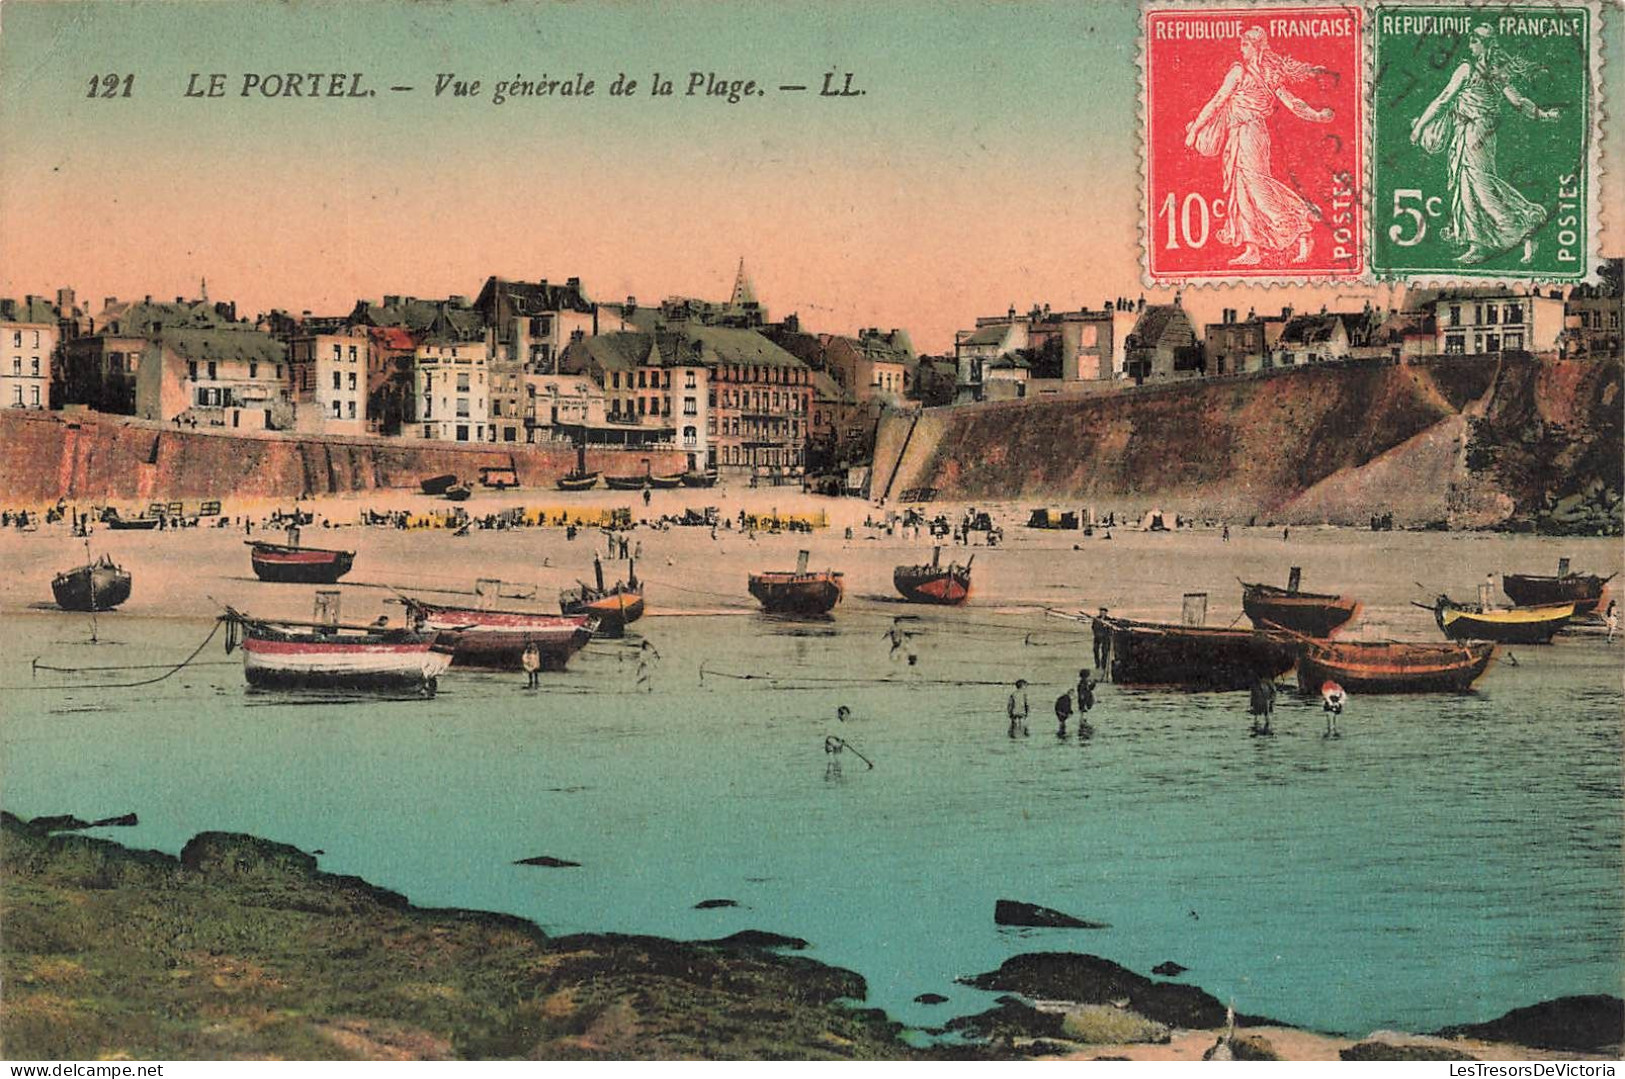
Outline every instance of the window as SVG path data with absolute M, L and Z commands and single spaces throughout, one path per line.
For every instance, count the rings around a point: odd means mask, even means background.
M 1465 336 L 1461 334 L 1451 334 L 1446 336 L 1445 349 L 1445 354 L 1464 354 L 1465 350 Z
M 22 375 L 22 367 L 21 356 L 18 357 L 14 357 L 13 366 L 13 375 Z
M 348 389 L 352 391 L 357 390 L 357 374 L 352 370 L 348 375 Z
M 334 361 L 339 361 L 342 357 L 341 346 L 336 343 L 332 345 L 333 351 L 333 357 Z
M 332 402 L 332 408 L 333 418 L 337 419 L 341 417 L 341 403 L 336 400 Z
M 353 399 L 347 402 L 347 411 L 349 419 L 356 419 L 356 403 Z
M 188 379 L 191 381 L 197 381 L 198 377 L 198 366 L 196 361 L 188 361 Z
M 1523 335 L 1520 333 L 1507 333 L 1504 337 L 1503 342 L 1505 349 L 1510 351 L 1523 349 Z
M 1499 308 L 1494 303 L 1487 305 L 1485 314 L 1486 316 L 1485 321 L 1489 324 L 1495 324 L 1498 322 Z
M 336 391 L 342 389 L 342 380 L 341 373 L 335 370 L 332 374 L 332 389 Z
M 38 408 L 41 404 L 40 387 L 36 385 L 31 387 L 31 403 L 33 407 Z
M 641 369 L 637 373 L 637 388 L 646 388 L 646 372 Z
M 688 389 L 696 389 L 696 373 L 690 370 L 685 373 L 685 381 L 684 386 Z
M 456 426 L 456 441 L 465 442 L 469 440 L 469 427 L 465 424 L 460 424 Z
M 685 426 L 683 430 L 683 442 L 685 447 L 692 448 L 697 445 L 697 429 L 693 426 Z
M 456 388 L 458 393 L 465 393 L 469 392 L 470 386 L 470 379 L 468 373 L 457 373 Z
M 470 417 L 469 400 L 467 397 L 458 397 L 456 400 L 456 415 L 460 418 L 466 418 Z M 462 437 L 458 440 L 466 441 L 466 437 Z
M 684 416 L 697 416 L 697 402 L 695 397 L 689 396 L 684 397 L 683 412 Z
M 38 348 L 40 345 L 40 331 L 34 330 L 32 334 L 32 341 L 33 347 Z
M 357 346 L 351 345 L 348 350 L 348 358 L 351 363 L 357 362 Z
M 612 372 L 612 389 L 620 389 L 620 372 Z
M 14 405 L 19 407 L 23 405 L 23 389 L 19 384 L 14 387 Z
M 216 361 L 208 361 L 207 368 L 208 379 L 212 381 L 217 379 L 217 365 Z
M 430 439 L 434 438 L 434 429 L 432 425 L 426 424 L 423 430 L 423 437 L 426 439 Z
M 249 362 L 249 379 L 255 379 L 258 377 L 258 363 L 253 361 Z
M 1461 319 L 1461 305 L 1451 305 L 1449 308 L 1448 326 L 1454 327 L 1460 325 Z
M 1517 304 L 1509 304 L 1506 309 L 1504 322 L 1508 324 L 1517 324 L 1523 322 L 1521 305 Z
M 13 345 L 16 347 L 22 347 L 22 332 L 19 330 L 13 332 Z

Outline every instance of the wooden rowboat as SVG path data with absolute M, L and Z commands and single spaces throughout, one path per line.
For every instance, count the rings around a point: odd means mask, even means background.
M 1505 608 L 1491 608 L 1453 603 L 1447 596 L 1440 595 L 1433 608 L 1436 621 L 1445 636 L 1454 640 L 1474 640 L 1510 644 L 1549 644 L 1553 636 L 1575 616 L 1574 602 L 1553 605 Z
M 1315 638 L 1329 637 L 1352 618 L 1359 609 L 1359 602 L 1343 596 L 1302 592 L 1294 588 L 1284 589 L 1265 584 L 1241 582 L 1243 589 L 1243 609 L 1256 629 L 1283 628 Z
M 636 578 L 634 565 L 629 561 L 627 580 L 606 588 L 603 573 L 602 563 L 595 558 L 594 564 L 596 587 L 578 581 L 579 588 L 560 591 L 560 610 L 563 615 L 585 615 L 598 620 L 598 635 L 606 637 L 624 636 L 625 626 L 641 618 L 644 611 L 644 596 L 643 583 Z
M 246 681 L 255 688 L 413 691 L 432 696 L 437 687 L 437 678 L 452 662 L 449 652 L 437 647 L 434 634 L 373 626 L 257 619 L 228 607 L 221 621 L 228 622 L 227 652 L 234 651 L 240 636 Z
M 254 572 L 262 581 L 286 583 L 334 583 L 350 571 L 353 564 L 354 552 L 257 541 L 244 541 L 252 549 L 251 562 Z
M 646 477 L 648 486 L 657 489 L 673 489 L 683 485 L 685 474 L 679 474 L 661 475 L 651 474 Z
M 842 572 L 831 570 L 808 572 L 809 551 L 800 551 L 797 568 L 794 572 L 771 571 L 748 575 L 748 589 L 768 612 L 798 615 L 825 615 L 841 601 L 844 590 Z
M 113 562 L 105 553 L 97 560 L 80 567 L 57 574 L 52 581 L 53 596 L 60 609 L 72 611 L 100 611 L 112 609 L 123 603 L 130 596 L 132 581 L 131 575 Z
M 438 644 L 451 650 L 454 665 L 518 670 L 525 648 L 533 643 L 539 649 L 543 670 L 563 670 L 571 656 L 587 643 L 596 629 L 596 619 L 584 615 L 568 616 L 521 611 L 491 610 L 434 604 L 408 596 L 400 597 L 418 627 L 438 634 Z
M 1351 693 L 1382 694 L 1441 692 L 1464 692 L 1491 666 L 1497 650 L 1493 642 L 1470 642 L 1459 644 L 1392 642 L 1334 642 L 1303 638 L 1299 640 L 1298 683 L 1301 694 L 1314 695 L 1326 681 L 1335 682 Z
M 583 491 L 591 489 L 596 486 L 599 476 L 599 472 L 576 473 L 572 472 L 560 477 L 555 481 L 558 489 L 565 491 Z
M 1124 685 L 1154 686 L 1193 690 L 1235 690 L 1248 688 L 1261 679 L 1273 680 L 1291 670 L 1297 658 L 1291 635 L 1257 630 L 1200 627 L 1099 617 L 1095 620 L 1107 629 L 1111 639 L 1110 672 L 1112 682 Z
M 940 605 L 958 605 L 964 603 L 970 592 L 970 573 L 974 555 L 963 565 L 951 561 L 946 567 L 940 564 L 941 548 L 935 547 L 930 564 L 894 567 L 894 586 L 901 595 L 910 602 Z
M 1601 577 L 1591 574 L 1566 574 L 1555 576 L 1546 576 L 1522 574 L 1502 574 L 1502 588 L 1514 604 L 1521 606 L 1537 606 L 1574 603 L 1576 616 L 1593 613 L 1599 606 L 1605 586 L 1614 576 Z
M 713 487 L 718 481 L 719 474 L 715 469 L 705 471 L 689 471 L 681 474 L 680 481 L 685 486 L 693 488 L 706 488 Z
M 419 485 L 424 494 L 434 496 L 443 495 L 446 491 L 457 483 L 457 476 L 453 474 L 444 474 L 422 480 Z

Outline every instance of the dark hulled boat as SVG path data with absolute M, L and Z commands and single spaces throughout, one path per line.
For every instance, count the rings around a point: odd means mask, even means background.
M 646 477 L 648 486 L 657 489 L 674 489 L 682 485 L 684 474 L 657 475 L 651 474 Z
M 1327 638 L 1354 617 L 1359 607 L 1359 602 L 1342 596 L 1304 592 L 1298 589 L 1299 572 L 1295 566 L 1289 577 L 1289 586 L 1284 589 L 1266 584 L 1242 582 L 1244 611 L 1256 629 L 1282 628 L 1311 637 Z
M 1504 608 L 1495 608 L 1455 603 L 1442 594 L 1433 607 L 1437 624 L 1446 637 L 1455 640 L 1490 641 L 1505 644 L 1550 644 L 1553 636 L 1573 618 L 1576 605 L 1571 602 L 1553 605 Z
M 412 691 L 433 695 L 438 677 L 452 663 L 450 652 L 437 646 L 434 633 L 339 623 L 286 621 L 258 619 L 229 608 L 221 620 L 228 623 L 227 652 L 233 651 L 240 637 L 244 658 L 244 676 L 254 688 L 371 691 Z
M 447 500 L 457 502 L 467 501 L 472 496 L 472 489 L 466 482 L 449 487 L 444 493 L 443 497 Z
M 1615 576 L 1599 577 L 1593 574 L 1564 573 L 1557 576 L 1548 576 L 1521 574 L 1502 574 L 1502 589 L 1514 604 L 1521 606 L 1542 606 L 1569 603 L 1574 603 L 1576 616 L 1593 613 L 1599 605 L 1606 585 Z
M 434 604 L 411 597 L 401 597 L 416 625 L 425 630 L 437 633 L 440 646 L 450 648 L 454 665 L 518 670 L 526 646 L 536 644 L 544 670 L 564 670 L 569 658 L 590 640 L 596 628 L 596 620 L 584 615 L 569 616 L 517 611 L 489 610 Z
M 940 564 L 941 548 L 935 547 L 931 563 L 925 564 L 894 567 L 894 586 L 901 595 L 910 602 L 940 605 L 958 605 L 964 603 L 970 592 L 970 573 L 974 555 L 963 565 L 951 561 L 946 567 Z
M 1305 639 L 1300 640 L 1297 666 L 1299 691 L 1306 695 L 1315 694 L 1326 681 L 1335 682 L 1351 693 L 1384 694 L 1443 692 L 1464 692 L 1489 668 L 1496 654 L 1496 644 L 1489 642 L 1450 644 L 1393 642 L 1340 642 Z
M 1273 680 L 1291 669 L 1297 658 L 1292 639 L 1286 634 L 1255 630 L 1201 627 L 1103 617 L 1096 620 L 1109 631 L 1111 640 L 1110 673 L 1112 682 L 1124 685 L 1156 686 L 1193 690 L 1236 690 L 1248 688 L 1261 678 Z
M 565 491 L 582 491 L 590 489 L 596 485 L 599 473 L 595 471 L 588 471 L 586 466 L 585 443 L 577 443 L 577 460 L 575 468 L 555 481 L 558 489 Z
M 841 600 L 843 593 L 843 573 L 831 570 L 808 572 L 809 551 L 801 551 L 798 555 L 797 569 L 792 572 L 772 571 L 748 575 L 748 589 L 767 611 L 774 613 L 805 615 L 827 614 Z
M 627 625 L 639 619 L 644 611 L 644 596 L 643 583 L 636 578 L 634 565 L 629 560 L 627 580 L 606 588 L 601 561 L 594 559 L 596 586 L 578 582 L 579 588 L 560 591 L 560 610 L 563 615 L 585 615 L 598 620 L 598 635 L 606 637 L 623 637 Z
M 453 474 L 445 474 L 425 479 L 420 482 L 420 488 L 424 494 L 432 496 L 440 496 L 457 483 L 457 476 Z
M 336 582 L 353 568 L 354 552 L 257 541 L 245 541 L 251 548 L 251 561 L 254 572 L 262 581 L 284 583 L 324 584 Z
M 640 474 L 633 476 L 615 476 L 605 475 L 603 479 L 607 488 L 615 490 L 642 490 L 647 484 L 648 476 Z
M 715 486 L 718 481 L 718 471 L 713 470 L 699 471 L 692 470 L 681 474 L 680 481 L 685 486 L 693 488 L 707 488 Z
M 123 603 L 130 595 L 132 583 L 131 575 L 113 562 L 108 555 L 103 554 L 99 559 L 80 567 L 57 574 L 52 581 L 53 597 L 62 610 L 77 611 L 100 611 L 112 609 Z

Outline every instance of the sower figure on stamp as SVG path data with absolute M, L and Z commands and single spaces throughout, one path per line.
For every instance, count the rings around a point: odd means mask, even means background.
M 1512 86 L 1511 79 L 1530 75 L 1533 65 L 1508 55 L 1497 43 L 1490 25 L 1478 25 L 1469 39 L 1470 59 L 1458 66 L 1447 85 L 1412 124 L 1410 140 L 1432 155 L 1448 147 L 1449 222 L 1444 238 L 1467 246 L 1457 261 L 1467 264 L 1477 263 L 1523 243 L 1522 264 L 1531 262 L 1535 250 L 1534 231 L 1546 221 L 1547 209 L 1527 199 L 1498 174 L 1496 162 L 1497 131 L 1504 99 L 1532 120 L 1553 121 L 1561 116 L 1558 108 L 1542 109 Z
M 1225 194 L 1229 211 L 1217 236 L 1221 242 L 1244 250 L 1230 261 L 1232 265 L 1257 265 L 1262 261 L 1261 249 L 1284 251 L 1296 246 L 1292 261 L 1299 264 L 1310 258 L 1312 223 L 1322 215 L 1312 203 L 1273 176 L 1271 166 L 1271 141 L 1267 123 L 1278 101 L 1300 119 L 1327 124 L 1335 117 L 1333 109 L 1315 109 L 1288 91 L 1286 83 L 1306 80 L 1324 69 L 1273 53 L 1263 30 L 1254 26 L 1241 37 L 1242 61 L 1231 66 L 1218 90 L 1186 128 L 1185 145 L 1208 157 L 1223 153 Z

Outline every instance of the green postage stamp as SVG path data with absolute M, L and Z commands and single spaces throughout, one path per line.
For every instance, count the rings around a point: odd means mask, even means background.
M 1378 276 L 1582 280 L 1595 269 L 1598 92 L 1596 55 L 1597 11 L 1588 4 L 1544 4 L 1379 6 L 1372 21 L 1374 60 L 1372 124 L 1372 269 Z

